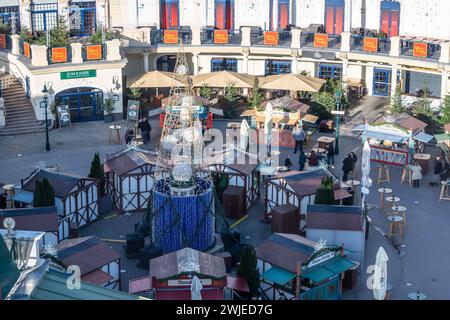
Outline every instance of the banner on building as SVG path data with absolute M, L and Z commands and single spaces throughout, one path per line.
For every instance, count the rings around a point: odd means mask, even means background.
M 316 33 L 314 36 L 314 47 L 323 48 L 327 48 L 328 46 L 328 34 L 322 34 Z
M 178 30 L 164 30 L 164 43 L 167 44 L 178 44 Z
M 413 56 L 416 57 L 426 58 L 428 55 L 428 43 L 414 42 L 413 51 Z
M 367 52 L 377 52 L 378 50 L 378 38 L 370 37 L 365 37 L 363 43 L 363 50 Z
M 274 45 L 274 46 L 278 45 L 279 39 L 279 33 L 276 31 L 267 31 L 265 32 L 264 33 L 264 45 Z
M 228 44 L 229 41 L 228 36 L 228 30 L 215 30 L 214 33 L 214 43 L 217 44 Z
M 31 57 L 31 53 L 30 44 L 25 42 L 23 44 L 23 51 L 24 56 L 30 59 Z
M 59 47 L 57 48 L 51 48 L 51 59 L 52 63 L 64 63 L 68 61 L 68 55 L 67 48 L 65 47 Z
M 5 49 L 7 48 L 6 37 L 6 35 L 4 34 L 0 34 L 0 48 Z
M 90 46 L 86 46 L 86 59 L 89 60 L 100 60 L 103 58 L 102 49 L 102 45 L 88 45 Z

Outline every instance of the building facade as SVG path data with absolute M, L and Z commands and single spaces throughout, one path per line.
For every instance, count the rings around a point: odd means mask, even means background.
M 298 73 L 303 72 L 312 76 L 339 79 L 346 83 L 357 82 L 365 86 L 369 95 L 389 96 L 398 83 L 405 94 L 413 94 L 418 90 L 428 86 L 433 97 L 440 98 L 450 93 L 450 20 L 447 16 L 450 11 L 450 1 L 442 0 L 262 0 L 99 0 L 95 1 L 39 0 L 29 1 L 7 0 L 0 3 L 0 20 L 14 22 L 19 27 L 42 33 L 54 26 L 58 14 L 67 18 L 72 36 L 81 37 L 91 34 L 100 26 L 120 30 L 120 49 L 110 49 L 117 53 L 113 60 L 99 61 L 77 64 L 73 60 L 64 64 L 41 66 L 36 70 L 33 65 L 23 72 L 31 73 L 31 91 L 37 92 L 47 74 L 53 74 L 53 84 L 63 86 L 57 90 L 65 96 L 58 101 L 71 101 L 73 88 L 80 87 L 92 88 L 84 95 L 100 99 L 95 93 L 101 91 L 104 98 L 111 88 L 111 79 L 121 87 L 125 80 L 151 70 L 173 71 L 179 38 L 184 42 L 191 74 L 228 70 L 262 76 L 289 72 Z M 96 78 L 83 78 L 72 83 L 57 80 L 66 69 L 78 71 L 98 69 Z M 113 92 L 120 96 L 115 112 L 118 116 L 122 113 L 122 88 Z M 41 112 L 35 107 L 38 119 Z M 0 50 L 0 61 L 5 60 Z

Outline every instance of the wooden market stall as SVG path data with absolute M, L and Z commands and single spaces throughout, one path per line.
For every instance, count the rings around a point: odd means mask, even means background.
M 143 210 L 147 208 L 150 192 L 153 188 L 154 176 L 154 172 L 156 164 L 156 155 L 148 151 L 136 148 L 130 148 L 115 154 L 108 156 L 104 164 L 107 188 L 107 192 L 111 195 L 115 205 L 121 213 L 129 211 L 134 211 Z
M 57 245 L 57 256 L 63 263 L 67 267 L 73 265 L 80 267 L 81 276 L 81 280 L 97 285 L 112 289 L 116 289 L 120 290 L 120 267 L 121 255 L 104 242 L 96 237 L 91 236 L 89 237 L 76 238 L 63 241 Z
M 366 225 L 362 207 L 358 206 L 324 205 L 308 205 L 307 209 L 306 230 L 306 237 L 314 241 L 318 241 L 321 239 L 326 240 L 328 245 L 344 245 L 348 258 L 359 263 L 361 269 L 364 261 L 365 235 Z
M 202 300 L 224 300 L 224 289 L 227 285 L 227 277 L 224 259 L 220 257 L 215 256 L 189 248 L 184 249 L 167 254 L 150 260 L 150 272 L 149 276 L 131 280 L 129 284 L 130 289 L 129 293 L 138 293 L 142 295 L 152 296 L 155 300 L 191 300 L 191 291 L 192 277 L 197 276 L 203 287 L 200 292 Z
M 49 171 L 45 169 L 38 169 L 22 182 L 22 196 L 28 198 L 32 199 L 35 189 L 37 181 L 42 181 L 45 177 L 54 189 L 55 195 L 55 204 L 59 218 L 59 239 L 61 240 L 69 238 L 70 223 L 75 224 L 76 228 L 80 228 L 98 219 L 98 196 L 97 181 L 94 179 L 65 173 Z
M 331 300 L 340 299 L 342 292 L 342 282 L 345 272 L 355 267 L 355 263 L 347 259 L 344 255 L 344 248 L 340 246 L 328 246 L 321 242 L 315 242 L 301 236 L 292 234 L 274 233 L 255 249 L 261 276 L 261 288 L 265 298 L 274 300 L 280 298 L 280 293 L 284 294 L 287 299 L 294 300 Z
M 38 208 L 19 208 L 0 210 L 0 227 L 3 227 L 3 220 L 11 216 L 15 221 L 15 229 L 18 230 L 30 231 L 45 232 L 39 244 L 42 246 L 50 244 L 55 246 L 61 239 L 59 237 L 59 229 L 58 216 L 56 207 L 42 207 Z
M 298 228 L 299 233 L 305 227 L 304 220 L 307 210 L 307 205 L 314 204 L 315 194 L 322 181 L 327 175 L 323 168 L 311 171 L 293 171 L 283 172 L 271 177 L 268 177 L 265 181 L 265 215 L 270 217 L 272 211 L 281 206 L 286 205 L 290 205 L 297 209 L 299 225 Z M 337 185 L 335 185 L 334 196 L 336 201 L 351 197 L 349 193 L 342 189 Z

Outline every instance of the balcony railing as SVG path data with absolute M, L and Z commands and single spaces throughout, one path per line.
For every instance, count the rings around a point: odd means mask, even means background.
M 192 34 L 191 29 L 181 28 L 179 29 L 152 29 L 150 34 L 151 40 L 151 44 L 158 44 L 177 45 L 180 39 L 184 44 L 192 44 Z
M 12 43 L 11 38 L 8 34 L 0 34 L 0 50 L 2 50 L 11 51 L 12 47 Z
M 308 32 L 304 33 L 302 31 L 300 41 L 301 47 L 310 47 L 318 49 L 328 49 L 339 50 L 341 45 L 341 35 L 332 35 L 316 33 L 312 33 Z
M 251 31 L 250 37 L 252 45 L 263 46 L 290 47 L 292 41 L 292 37 L 291 32 L 287 31 L 264 31 L 260 29 L 255 29 Z
M 237 46 L 241 45 L 242 39 L 242 35 L 240 30 L 219 30 L 212 28 L 203 28 L 201 31 L 201 43 L 205 45 L 233 45 Z
M 352 34 L 350 47 L 352 51 L 359 51 L 368 53 L 372 53 L 389 54 L 391 49 L 391 43 L 389 39 L 382 39 L 369 37 L 365 37 L 360 35 Z
M 82 48 L 82 53 L 83 61 L 89 61 L 104 60 L 106 57 L 106 45 L 104 44 L 99 44 L 95 45 L 84 45 Z
M 439 44 L 435 43 L 430 43 L 411 40 L 401 40 L 400 45 L 400 52 L 402 56 L 418 58 L 435 60 L 439 60 L 441 55 L 441 48 Z
M 48 63 L 51 64 L 55 64 L 68 63 L 72 62 L 72 52 L 71 47 L 49 47 L 51 48 L 47 48 L 47 55 Z
M 19 53 L 23 56 L 28 59 L 31 59 L 32 57 L 32 52 L 30 43 L 28 43 L 20 39 L 19 44 Z

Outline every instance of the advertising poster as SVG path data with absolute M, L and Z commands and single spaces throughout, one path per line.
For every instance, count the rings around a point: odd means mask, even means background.
M 101 60 L 102 58 L 102 46 L 100 45 L 90 45 L 86 47 L 86 59 L 89 60 Z
M 264 32 L 264 44 L 267 45 L 274 45 L 274 46 L 278 45 L 279 37 L 279 35 L 277 31 L 268 31 Z
M 318 34 L 318 33 L 314 35 L 314 47 L 325 48 L 329 47 L 328 46 L 328 34 Z
M 178 30 L 164 30 L 164 43 L 167 44 L 178 44 Z
M 52 62 L 55 63 L 64 63 L 68 61 L 68 57 L 67 48 L 65 47 L 60 47 L 58 48 L 52 48 L 51 50 L 52 58 Z
M 228 30 L 215 30 L 214 33 L 214 43 L 217 44 L 228 44 Z
M 134 100 L 128 100 L 127 116 L 127 120 L 132 121 L 136 121 L 138 120 L 138 116 L 139 108 L 140 101 Z

